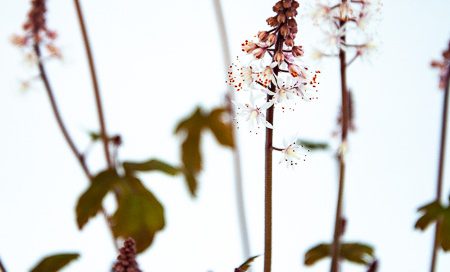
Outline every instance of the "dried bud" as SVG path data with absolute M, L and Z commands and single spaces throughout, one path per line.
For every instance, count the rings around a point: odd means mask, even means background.
M 276 42 L 277 38 L 276 34 L 272 33 L 268 35 L 267 42 L 269 46 L 270 46 L 274 44 Z
M 281 52 L 283 51 L 280 51 L 276 52 L 274 56 L 274 60 L 279 63 L 283 62 L 285 58 L 283 53 Z
M 289 64 L 288 67 L 288 69 L 290 73 L 293 77 L 298 77 L 301 73 L 300 67 L 297 65 L 293 64 Z
M 302 48 L 302 46 L 293 46 L 292 49 L 292 54 L 294 57 L 298 57 L 303 56 L 304 52 Z
M 291 47 L 294 46 L 294 40 L 292 38 L 288 37 L 289 38 L 286 38 L 284 42 L 286 45 L 287 46 Z
M 286 15 L 283 13 L 279 13 L 277 17 L 278 24 L 279 23 L 285 23 L 286 21 Z
M 289 29 L 287 25 L 285 24 L 283 24 L 280 28 L 280 34 L 284 36 L 285 38 L 289 33 Z
M 278 25 L 277 16 L 273 16 L 275 17 L 271 17 L 266 20 L 266 21 L 268 24 L 269 25 L 273 27 L 279 26 Z
M 266 31 L 261 31 L 258 33 L 258 37 L 261 42 L 265 42 L 267 39 L 269 35 L 270 34 Z
M 255 58 L 259 59 L 263 57 L 266 52 L 266 49 L 260 48 L 256 48 L 258 49 L 253 50 L 253 54 L 255 57 Z

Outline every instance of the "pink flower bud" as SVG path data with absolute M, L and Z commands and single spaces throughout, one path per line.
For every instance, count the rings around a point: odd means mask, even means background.
M 280 27 L 280 31 L 281 35 L 283 35 L 285 38 L 289 33 L 289 29 L 287 25 L 285 24 L 284 24 Z
M 266 31 L 261 31 L 258 33 L 258 37 L 261 42 L 265 42 L 267 39 L 269 35 L 270 34 Z
M 255 48 L 257 49 L 253 50 L 253 54 L 255 57 L 255 58 L 259 59 L 263 57 L 266 52 L 266 49 L 260 48 Z
M 268 45 L 270 46 L 274 44 L 276 42 L 277 38 L 276 34 L 272 33 L 270 34 L 269 35 L 267 41 Z
M 292 49 L 292 55 L 295 57 L 303 56 L 304 52 L 301 46 L 293 46 Z

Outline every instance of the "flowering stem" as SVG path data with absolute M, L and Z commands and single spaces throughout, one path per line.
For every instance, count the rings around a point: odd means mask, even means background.
M 264 244 L 264 272 L 271 272 L 272 241 L 272 167 L 273 161 L 272 157 L 273 153 L 273 130 L 275 129 L 266 128 L 265 157 L 265 226 L 264 237 L 265 235 Z M 270 124 L 274 125 L 274 105 L 266 110 L 266 119 Z M 277 42 L 275 46 L 275 52 L 278 52 L 283 46 L 284 39 L 282 35 L 278 32 L 277 38 Z M 276 85 L 272 82 L 269 89 L 272 93 L 276 92 Z M 274 75 L 277 76 L 279 72 L 279 66 L 276 66 L 273 71 Z M 274 97 L 267 93 L 267 103 Z
M 108 168 L 113 168 L 112 162 L 109 149 L 109 140 L 107 132 L 106 127 L 101 98 L 95 66 L 92 52 L 85 24 L 84 19 L 79 0 L 74 0 L 75 5 L 80 26 L 83 38 L 85 48 L 89 64 L 90 73 L 91 75 L 94 92 L 98 117 L 100 125 L 100 135 L 102 139 L 104 150 L 105 157 L 107 162 Z
M 73 154 L 79 163 L 84 173 L 91 182 L 93 177 L 88 168 L 86 164 L 84 156 L 80 153 L 67 129 L 66 125 L 62 119 L 60 111 L 55 98 L 53 90 L 51 86 L 47 75 L 46 70 L 41 59 L 41 53 L 40 48 L 38 44 L 34 44 L 33 48 L 38 60 L 38 66 L 41 78 L 44 84 L 46 92 L 49 98 L 52 110 L 55 117 L 58 125 L 62 133 L 65 140 L 69 146 Z M 105 219 L 111 232 L 115 248 L 118 250 L 117 242 L 113 236 L 109 217 L 102 206 L 101 212 Z
M 341 85 L 341 105 L 341 146 L 338 154 L 339 172 L 338 192 L 336 209 L 334 231 L 333 237 L 332 252 L 331 272 L 339 272 L 340 246 L 341 242 L 340 240 L 342 233 L 341 226 L 342 228 L 342 207 L 344 192 L 345 170 L 345 148 L 347 141 L 349 118 L 348 106 L 349 101 L 346 77 L 346 67 L 347 69 L 346 52 L 342 49 L 340 49 L 339 54 L 340 67 Z M 345 34 L 342 38 L 344 44 L 346 39 Z M 348 0 L 344 0 L 341 2 L 345 3 Z M 341 21 L 341 27 L 343 24 Z
M 450 82 L 450 69 L 448 69 L 446 79 L 446 85 L 444 89 L 445 94 L 444 95 L 443 107 L 442 116 L 441 133 L 440 146 L 439 163 L 438 170 L 437 187 L 436 194 L 436 201 L 441 201 L 442 190 L 443 182 L 444 169 L 445 153 L 446 142 L 447 122 L 448 105 Z M 436 267 L 439 244 L 440 239 L 439 235 L 442 222 L 438 220 L 435 227 L 435 231 L 433 247 L 432 252 L 432 258 L 430 271 L 434 272 Z
M 250 245 L 246 215 L 244 201 L 243 184 L 242 179 L 241 160 L 240 151 L 236 135 L 236 128 L 233 126 L 232 136 L 235 144 L 233 151 L 233 158 L 235 174 L 236 198 L 240 232 L 244 259 L 248 259 L 250 256 Z M 213 0 L 214 4 L 222 45 L 224 61 L 228 66 L 231 56 L 228 44 L 228 37 L 225 25 L 225 21 L 220 0 Z M 231 115 L 235 117 L 235 114 L 232 102 L 234 98 L 234 92 L 228 92 L 230 95 L 227 100 L 227 107 Z

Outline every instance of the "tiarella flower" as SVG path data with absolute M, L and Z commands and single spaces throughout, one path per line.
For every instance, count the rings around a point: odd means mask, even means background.
M 280 160 L 279 164 L 284 164 L 288 167 L 293 167 L 297 165 L 299 161 L 306 161 L 306 153 L 301 145 L 296 144 L 296 143 L 297 142 L 293 141 L 286 145 L 285 143 L 285 148 L 281 150 L 283 156 Z
M 239 58 L 236 58 L 236 61 L 232 63 L 229 67 L 228 74 L 228 78 L 227 82 L 229 86 L 233 87 L 236 91 L 247 90 L 252 89 L 254 82 L 254 72 L 252 66 L 243 66 L 240 61 Z
M 237 110 L 236 111 L 237 117 L 247 122 L 250 130 L 250 132 L 254 132 L 257 134 L 261 127 L 265 127 L 273 129 L 273 126 L 266 119 L 264 112 L 274 104 L 271 102 L 267 102 L 260 106 L 256 106 L 253 96 L 250 102 L 244 103 L 233 102 L 235 105 Z M 238 126 L 239 128 L 239 121 L 237 121 Z
M 273 96 L 272 101 L 276 104 L 284 103 L 289 101 L 293 101 L 296 98 L 298 98 L 297 91 L 296 89 L 298 80 L 292 79 L 293 78 L 289 78 L 284 82 L 280 79 L 276 80 L 279 82 L 274 93 L 273 91 L 267 90 L 267 93 Z
M 447 49 L 443 51 L 442 55 L 443 59 L 439 61 L 432 61 L 431 65 L 434 69 L 435 68 L 439 69 L 440 76 L 439 84 L 439 88 L 444 90 L 446 87 L 450 78 L 450 41 Z
M 273 68 L 277 66 L 279 64 L 275 62 L 272 62 L 271 64 L 265 67 L 263 71 L 258 73 L 257 80 L 258 83 L 267 88 L 274 80 L 274 73 Z

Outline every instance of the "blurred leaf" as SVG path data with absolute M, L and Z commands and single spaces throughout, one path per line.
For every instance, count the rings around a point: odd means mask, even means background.
M 48 256 L 41 260 L 31 271 L 32 272 L 57 272 L 71 262 L 79 257 L 79 254 L 75 253 L 67 253 L 65 254 L 59 254 Z
M 123 166 L 126 172 L 130 174 L 133 172 L 138 171 L 142 172 L 145 171 L 160 171 L 167 174 L 172 176 L 176 175 L 180 173 L 180 169 L 169 164 L 165 162 L 155 159 L 150 159 L 150 160 L 143 162 L 125 162 L 124 161 Z
M 217 108 L 212 110 L 208 117 L 208 125 L 218 142 L 222 145 L 230 147 L 234 147 L 233 128 L 231 123 L 224 122 L 224 115 L 229 114 L 229 112 L 224 108 Z
M 444 210 L 444 209 L 441 204 L 437 201 L 434 201 L 421 207 L 418 210 L 424 214 L 416 221 L 415 227 L 417 229 L 424 230 L 433 222 L 439 219 L 439 218 L 442 214 Z
M 305 148 L 313 151 L 316 150 L 323 150 L 328 149 L 328 144 L 323 142 L 317 142 L 306 140 L 299 139 L 298 141 L 297 139 L 297 144 Z
M 341 245 L 340 256 L 345 259 L 351 262 L 365 265 L 369 265 L 373 262 L 374 258 L 374 251 L 372 247 L 368 245 L 359 243 L 345 243 Z
M 250 258 L 240 266 L 234 270 L 236 271 L 234 272 L 244 272 L 248 271 L 252 263 L 253 263 L 255 259 L 259 257 L 259 255 L 255 255 L 257 256 L 254 256 Z
M 308 266 L 310 266 L 323 259 L 329 256 L 330 256 L 331 252 L 330 245 L 328 244 L 320 244 L 310 249 L 305 253 L 305 257 L 304 264 Z
M 120 186 L 122 187 L 122 192 L 119 196 L 118 204 L 118 208 L 111 219 L 115 237 L 120 237 L 124 238 L 132 237 L 136 242 L 137 253 L 140 253 L 150 246 L 157 231 L 163 229 L 165 224 L 164 213 L 163 207 L 153 194 L 142 184 L 140 180 L 134 177 L 126 176 Z
M 102 206 L 102 202 L 107 193 L 111 190 L 116 182 L 120 179 L 115 171 L 110 169 L 105 171 L 101 172 L 93 178 L 88 189 L 81 195 L 76 206 L 76 212 L 78 228 L 82 229 L 91 217 L 93 217 L 100 211 Z
M 442 226 L 441 224 L 440 231 L 440 235 L 441 246 L 444 251 L 449 251 L 450 249 L 450 207 L 446 207 L 448 208 L 443 212 Z
M 370 265 L 374 260 L 374 251 L 372 247 L 368 245 L 359 243 L 342 243 L 340 250 L 340 257 L 350 262 L 366 265 Z M 323 259 L 331 256 L 332 251 L 331 249 L 331 245 L 329 244 L 322 243 L 310 249 L 306 252 L 304 261 L 305 265 L 310 266 Z

